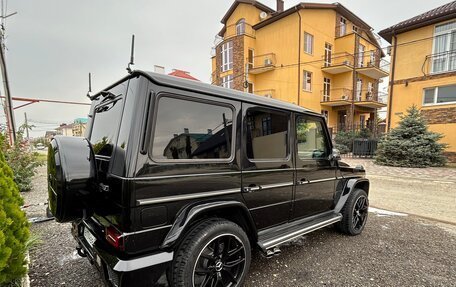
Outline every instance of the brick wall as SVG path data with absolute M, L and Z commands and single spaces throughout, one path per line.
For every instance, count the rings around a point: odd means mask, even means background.
M 237 90 L 244 91 L 244 86 L 243 88 L 244 80 L 243 74 L 244 72 L 244 62 L 245 58 L 244 51 L 244 36 L 240 35 L 228 39 L 228 40 L 221 43 L 216 47 L 216 68 L 212 81 L 212 84 L 221 86 L 222 80 L 220 76 L 221 72 L 222 58 L 221 53 L 222 45 L 228 41 L 233 41 L 233 78 L 234 76 L 233 84 L 233 88 Z
M 429 109 L 421 110 L 421 113 L 425 118 L 429 124 L 443 124 L 456 123 L 456 107 L 453 107 L 449 108 L 443 108 Z

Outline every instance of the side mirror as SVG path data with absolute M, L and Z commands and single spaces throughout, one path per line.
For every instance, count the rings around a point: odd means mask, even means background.
M 334 160 L 338 161 L 341 160 L 341 155 L 339 150 L 334 148 L 332 151 L 332 154 L 330 156 L 330 160 Z

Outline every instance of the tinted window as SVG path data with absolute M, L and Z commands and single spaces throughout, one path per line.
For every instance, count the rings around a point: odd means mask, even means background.
M 283 159 L 287 157 L 288 153 L 288 114 L 262 109 L 249 109 L 247 112 L 247 116 L 246 120 L 247 124 L 247 133 L 246 148 L 248 159 Z
M 327 146 L 326 141 L 326 136 L 321 121 L 311 120 L 313 119 L 307 119 L 303 117 L 297 117 L 296 127 L 297 145 L 298 155 L 300 159 L 318 159 L 325 158 L 329 155 Z
M 169 97 L 162 97 L 159 99 L 153 143 L 152 154 L 154 159 L 166 159 L 170 160 L 187 159 L 225 159 L 231 157 L 231 142 L 233 127 L 233 113 L 231 109 L 224 106 Z
M 109 93 L 104 96 L 100 95 L 97 99 L 94 100 L 93 107 L 96 107 L 91 112 L 92 116 L 89 125 L 91 126 L 90 133 L 90 142 L 92 143 L 95 154 L 107 156 L 111 156 L 113 151 L 113 147 L 116 143 L 119 126 L 123 111 L 124 98 L 128 84 L 128 80 L 122 83 L 109 90 Z

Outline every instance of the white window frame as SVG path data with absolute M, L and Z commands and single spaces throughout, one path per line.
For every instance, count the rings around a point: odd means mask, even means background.
M 329 78 L 324 77 L 323 90 L 324 101 L 330 101 L 331 91 L 331 79 Z
M 362 92 L 363 80 L 359 78 L 357 79 L 356 88 L 356 101 L 361 101 L 362 99 Z
M 304 70 L 303 71 L 303 90 L 307 92 L 312 92 L 312 72 Z M 308 83 L 308 80 L 310 80 L 310 83 Z
M 325 60 L 324 58 L 325 63 L 325 67 L 327 67 L 331 66 L 332 62 L 332 44 L 325 42 Z
M 247 61 L 249 66 L 249 68 L 253 69 L 254 67 L 254 66 L 255 50 L 253 48 L 249 48 L 248 51 L 247 57 Z M 249 58 L 250 50 L 252 53 L 252 59 L 250 59 Z M 251 62 L 249 61 L 251 60 Z
M 364 55 L 366 48 L 365 46 L 360 43 L 358 46 L 358 67 L 362 68 L 363 66 L 364 68 Z
M 449 53 L 441 55 L 438 59 L 446 58 L 446 63 L 444 68 L 440 71 L 435 71 L 435 67 L 434 62 L 437 59 L 431 58 L 432 63 L 431 73 L 433 74 L 444 73 L 456 70 L 456 63 L 454 68 L 450 70 L 450 65 L 452 57 L 456 58 L 456 50 L 451 50 L 452 35 L 456 32 L 456 24 L 453 28 L 439 32 L 436 32 L 437 28 L 441 26 L 446 25 L 450 23 L 456 23 L 455 19 L 447 22 L 438 24 L 434 26 L 434 38 L 432 50 L 432 55 L 436 55 L 436 41 L 439 36 L 446 35 L 447 39 L 446 48 L 445 46 L 445 51 L 440 53 Z M 455 54 L 450 54 L 451 51 Z M 456 37 L 456 34 L 453 35 Z M 454 58 L 453 61 L 456 61 Z
M 222 87 L 230 89 L 233 89 L 233 75 L 228 75 L 224 77 L 222 77 Z
M 246 26 L 245 19 L 243 18 L 239 20 L 236 25 L 236 35 L 241 35 L 245 34 L 246 28 Z
M 313 55 L 314 49 L 314 36 L 311 34 L 307 32 L 304 32 L 304 52 L 310 55 Z
M 440 86 L 424 88 L 423 90 L 422 99 L 422 105 L 425 106 L 431 106 L 448 105 L 452 105 L 456 104 L 456 101 L 446 102 L 441 103 L 437 103 L 438 93 L 438 89 L 441 87 L 452 86 L 456 86 L 456 85 L 446 85 L 444 86 Z M 433 103 L 425 103 L 425 94 L 426 90 L 432 90 L 430 89 L 434 89 L 434 92 Z
M 338 36 L 345 36 L 347 33 L 347 19 L 343 17 L 340 17 L 339 28 L 339 33 L 340 35 Z
M 221 53 L 222 59 L 221 71 L 224 72 L 231 70 L 233 67 L 233 43 L 232 41 L 228 41 L 222 45 Z

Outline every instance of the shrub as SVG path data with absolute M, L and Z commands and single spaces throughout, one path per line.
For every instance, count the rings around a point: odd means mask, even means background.
M 342 154 L 352 151 L 353 147 L 353 141 L 356 137 L 356 133 L 352 131 L 341 131 L 336 134 L 336 135 L 334 139 L 335 145 L 336 143 L 336 148 L 338 148 Z
M 0 133 L 0 149 L 4 154 L 6 161 L 13 171 L 14 176 L 14 180 L 18 187 L 20 191 L 29 191 L 32 186 L 32 178 L 36 172 L 36 168 L 43 163 L 38 159 L 38 154 L 34 152 L 30 152 L 28 147 L 26 143 L 23 139 L 23 131 L 21 128 L 17 134 L 17 138 L 16 142 L 13 146 L 9 146 L 5 135 Z
M 418 167 L 443 166 L 446 162 L 443 152 L 447 145 L 437 142 L 444 137 L 440 134 L 428 131 L 428 127 L 426 121 L 415 106 L 411 106 L 407 111 L 407 115 L 401 117 L 398 127 L 392 130 L 380 140 L 375 159 L 375 163 L 383 165 L 405 167 Z
M 20 208 L 23 202 L 17 186 L 13 180 L 13 172 L 6 162 L 0 149 L 0 286 L 7 284 L 19 279 L 24 276 L 26 272 L 25 262 L 26 245 L 29 238 L 29 224 L 24 213 Z

